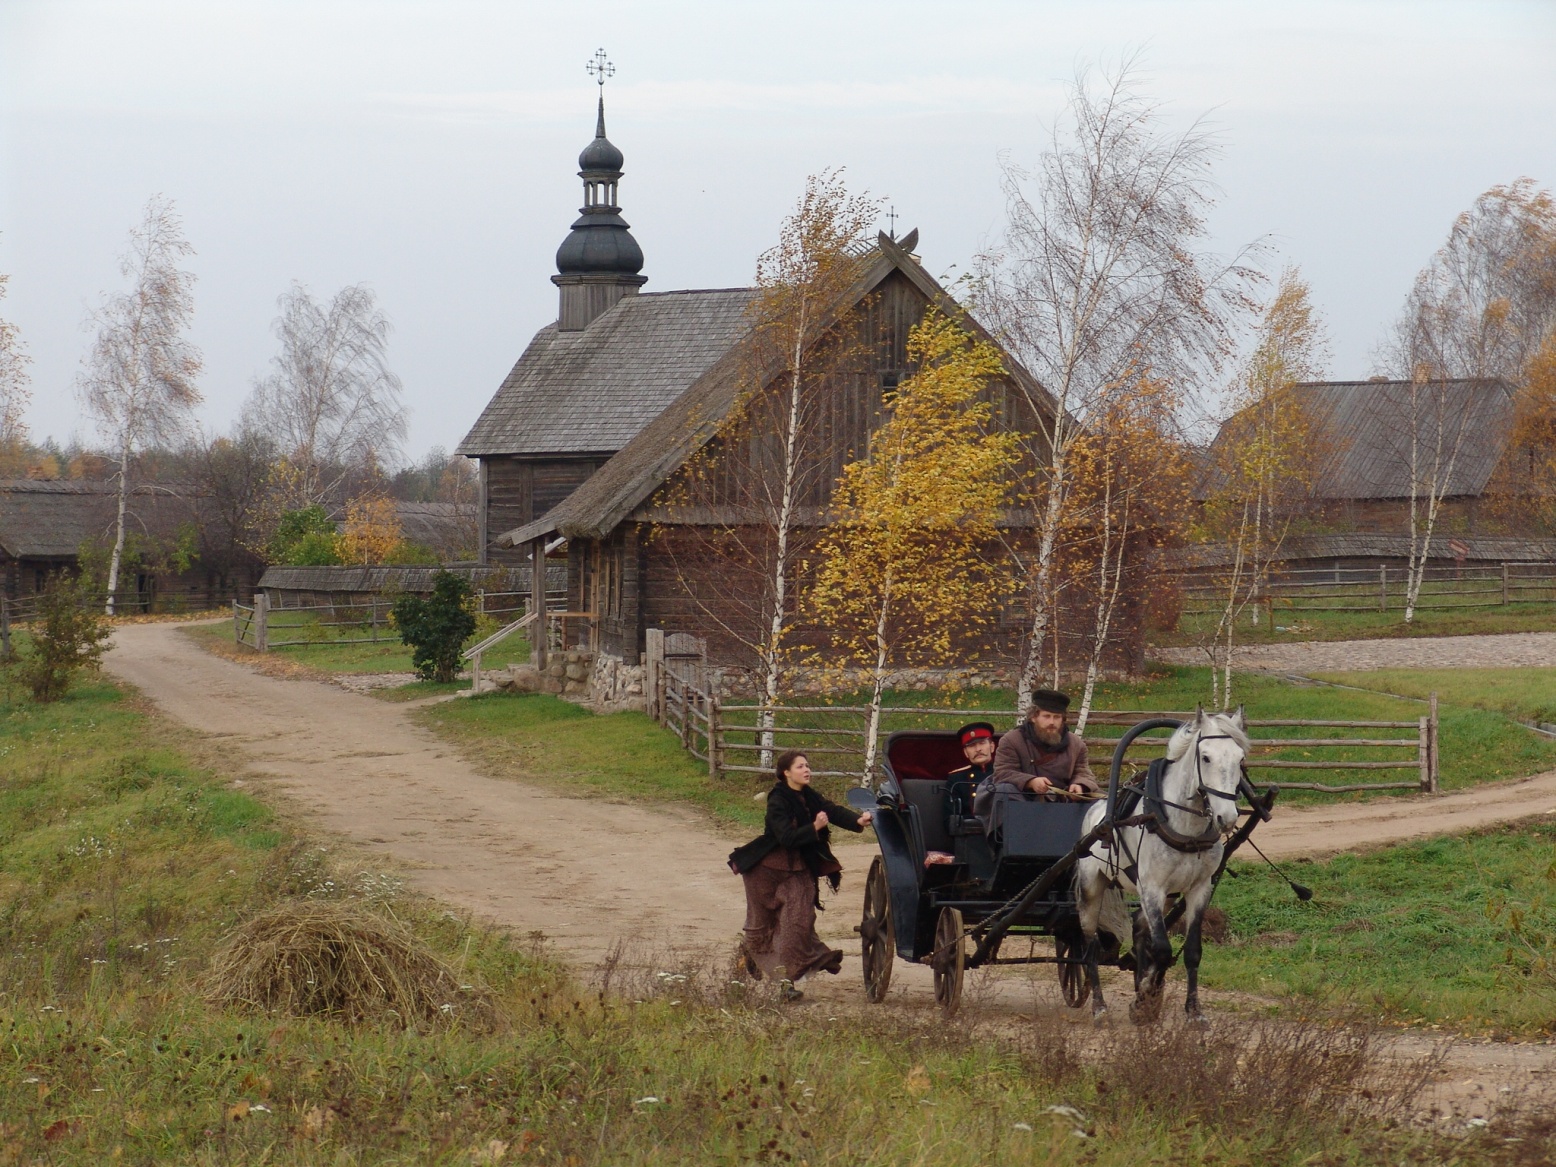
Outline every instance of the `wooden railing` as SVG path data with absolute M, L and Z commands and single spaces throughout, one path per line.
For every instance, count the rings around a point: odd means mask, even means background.
M 732 774 L 768 774 L 773 752 L 800 748 L 813 759 L 813 774 L 824 777 L 864 778 L 866 706 L 729 704 L 672 671 L 659 668 L 648 684 L 648 713 L 675 733 L 688 753 L 706 764 L 713 780 Z M 1414 720 L 1381 721 L 1296 719 L 1251 719 L 1247 725 L 1253 744 L 1247 763 L 1251 770 L 1294 772 L 1291 780 L 1280 778 L 1281 787 L 1332 793 L 1393 789 L 1438 790 L 1438 722 L 1435 694 L 1426 715 Z M 970 720 L 986 719 L 1006 726 L 1013 721 L 1011 710 L 894 706 L 881 709 L 880 741 L 898 729 L 952 729 Z M 1091 713 L 1086 737 L 1094 768 L 1103 774 L 1122 735 L 1093 734 L 1090 727 L 1128 727 L 1151 717 L 1193 718 L 1191 711 L 1114 710 Z M 1303 771 L 1362 776 L 1387 771 L 1406 771 L 1412 776 L 1398 780 L 1323 783 L 1296 779 Z M 1165 735 L 1144 735 L 1132 743 L 1125 760 L 1137 766 L 1160 754 L 1168 739 Z M 1271 756 L 1301 752 L 1308 757 Z
M 1254 602 L 1260 606 L 1290 612 L 1380 612 L 1404 608 L 1409 574 L 1403 567 L 1380 564 L 1376 566 L 1299 569 L 1281 569 L 1264 585 Z M 1420 609 L 1481 608 L 1556 601 L 1556 563 L 1504 562 L 1498 565 L 1480 563 L 1473 567 L 1427 567 L 1416 605 Z M 1199 575 L 1183 579 L 1184 615 L 1216 614 L 1224 606 L 1225 589 Z

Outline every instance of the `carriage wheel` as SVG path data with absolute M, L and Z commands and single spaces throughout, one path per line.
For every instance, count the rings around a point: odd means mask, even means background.
M 1064 1001 L 1070 1008 L 1079 1008 L 1089 999 L 1090 987 L 1085 966 L 1077 962 L 1084 951 L 1084 946 L 1068 942 L 1064 938 L 1055 936 L 1055 954 L 1060 962 L 1057 966 L 1060 985 Z
M 895 939 L 889 904 L 889 893 L 882 857 L 878 855 L 872 861 L 865 885 L 863 917 L 858 930 L 861 936 L 863 974 L 867 1000 L 878 1004 L 885 999 L 891 980 L 895 950 Z
M 932 961 L 935 998 L 944 1015 L 948 1017 L 955 1013 L 959 1005 L 966 960 L 963 919 L 961 910 L 945 906 L 940 912 L 936 925 Z

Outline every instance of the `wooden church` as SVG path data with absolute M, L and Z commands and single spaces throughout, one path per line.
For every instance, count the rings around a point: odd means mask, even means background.
M 732 445 L 730 419 L 758 416 L 748 405 L 770 388 L 751 376 L 757 288 L 644 292 L 643 253 L 622 217 L 618 200 L 624 157 L 606 136 L 602 94 L 594 138 L 578 158 L 585 204 L 557 253 L 558 319 L 538 331 L 458 449 L 479 462 L 481 541 L 485 563 L 537 567 L 564 555 L 568 566 L 568 645 L 579 642 L 631 666 L 639 663 L 648 629 L 690 633 L 707 641 L 709 662 L 736 673 L 748 666 L 752 587 L 739 554 L 699 555 L 711 542 L 740 526 L 741 475 L 761 474 L 761 456 L 746 457 L 727 469 L 730 498 L 690 497 L 684 486 L 689 464 L 707 455 L 710 443 Z M 892 388 L 908 375 L 907 334 L 932 305 L 977 327 L 913 255 L 917 231 L 897 240 L 884 233 L 858 259 L 851 285 L 835 307 L 850 333 L 848 367 L 806 385 L 823 437 L 810 448 L 802 521 L 813 532 L 826 522 L 831 488 L 843 466 L 864 452 Z M 1008 379 L 989 386 L 1000 422 L 1030 435 L 1040 429 L 1031 413 L 1050 399 L 1034 379 L 1007 357 Z M 1025 619 L 1019 603 L 1001 617 L 994 639 L 968 645 L 968 655 L 1011 675 L 1024 641 Z M 1123 632 L 1106 655 L 1112 671 L 1138 671 L 1142 658 L 1138 601 L 1128 600 L 1114 619 Z M 1022 543 L 1027 519 L 1015 512 L 1008 519 L 1009 543 Z

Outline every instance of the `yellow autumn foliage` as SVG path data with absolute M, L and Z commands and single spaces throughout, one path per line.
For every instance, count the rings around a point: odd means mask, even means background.
M 993 408 L 981 394 L 988 381 L 1005 373 L 996 350 L 947 318 L 932 314 L 910 332 L 907 357 L 920 370 L 902 383 L 888 403 L 889 415 L 873 436 L 866 456 L 844 468 L 833 497 L 834 521 L 818 545 L 820 564 L 809 600 L 814 618 L 828 632 L 834 654 L 829 663 L 868 670 L 878 696 L 892 668 L 951 664 L 956 635 L 990 621 L 1009 584 L 985 558 L 1019 453 L 1014 435 L 993 429 Z
M 340 545 L 342 559 L 349 564 L 376 564 L 386 562 L 402 544 L 402 531 L 394 500 L 384 495 L 364 495 L 350 501 L 347 505 Z

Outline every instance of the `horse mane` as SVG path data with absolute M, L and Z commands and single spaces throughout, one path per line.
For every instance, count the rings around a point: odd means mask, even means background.
M 1166 748 L 1166 756 L 1169 761 L 1177 761 L 1185 755 L 1196 736 L 1196 725 L 1214 734 L 1226 734 L 1240 747 L 1245 754 L 1249 751 L 1251 743 L 1246 731 L 1238 726 L 1231 714 L 1206 713 L 1200 723 L 1188 722 L 1175 731 Z

